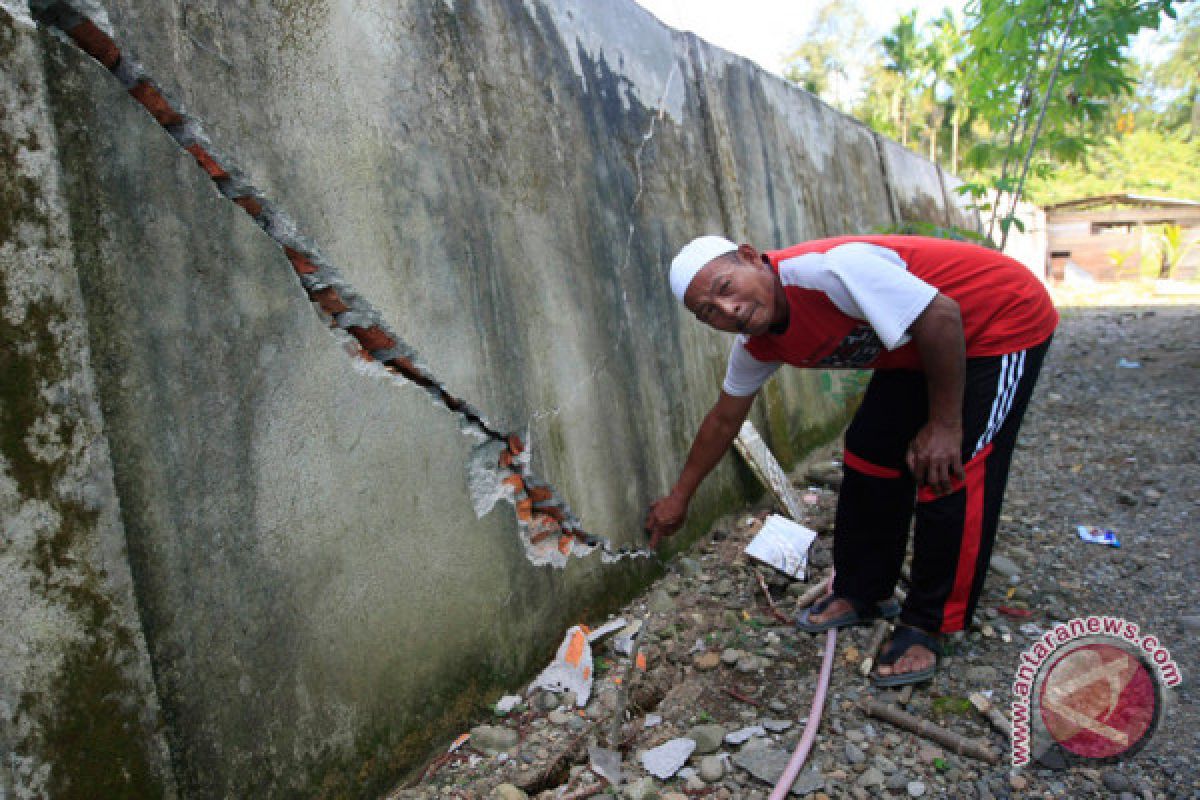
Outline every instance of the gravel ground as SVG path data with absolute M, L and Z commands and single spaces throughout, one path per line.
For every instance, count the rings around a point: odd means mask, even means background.
M 951 651 L 934 681 L 910 692 L 876 691 L 858 671 L 871 630 L 851 628 L 839 637 L 832 687 L 817 742 L 792 797 L 1043 797 L 1200 798 L 1200 717 L 1193 688 L 1200 618 L 1192 585 L 1197 575 L 1196 506 L 1200 453 L 1196 432 L 1200 363 L 1200 306 L 1175 307 L 1067 309 L 1020 437 L 993 565 L 973 628 L 947 644 Z M 665 577 L 623 611 L 629 621 L 649 614 L 643 645 L 648 667 L 631 681 L 629 712 L 621 736 L 625 784 L 614 790 L 588 769 L 587 744 L 607 729 L 618 700 L 613 678 L 624 673 L 626 658 L 613 650 L 614 636 L 594 644 L 597 678 L 591 702 L 577 710 L 570 696 L 534 690 L 510 713 L 482 719 L 465 746 L 432 761 L 420 781 L 391 793 L 388 798 L 576 798 L 616 794 L 630 798 L 762 798 L 798 740 L 812 699 L 824 638 L 800 634 L 772 614 L 759 581 L 760 574 L 781 614 L 792 617 L 798 595 L 809 587 L 748 561 L 741 551 L 759 526 L 765 507 L 744 510 L 720 522 L 692 551 L 674 559 Z M 1167 710 L 1147 747 L 1116 763 L 1035 763 L 1021 770 L 1010 769 L 1008 738 L 992 728 L 965 700 L 970 691 L 990 691 L 992 702 L 1007 710 L 1019 656 L 1052 623 L 1090 614 L 1115 614 L 1136 623 L 1168 647 L 1185 680 L 1167 695 Z M 999 757 L 995 764 L 969 757 L 862 713 L 861 703 L 869 697 L 890 702 L 961 735 L 987 743 Z M 827 461 L 811 463 L 794 477 L 810 510 L 803 523 L 825 534 L 831 527 L 839 472 Z M 658 780 L 641 767 L 644 752 L 682 737 L 696 749 L 673 777 Z M 1082 542 L 1073 531 L 1078 523 L 1115 529 L 1121 549 Z M 814 575 L 830 564 L 830 536 L 821 536 L 811 554 Z

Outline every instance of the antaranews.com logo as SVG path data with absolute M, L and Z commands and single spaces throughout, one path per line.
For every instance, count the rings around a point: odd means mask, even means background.
M 1050 627 L 1022 654 L 1012 689 L 1012 766 L 1022 767 L 1056 745 L 1066 757 L 1105 761 L 1119 760 L 1138 751 L 1152 735 L 1163 712 L 1163 688 L 1177 686 L 1183 679 L 1168 650 L 1154 636 L 1142 634 L 1137 624 L 1114 616 L 1088 616 Z

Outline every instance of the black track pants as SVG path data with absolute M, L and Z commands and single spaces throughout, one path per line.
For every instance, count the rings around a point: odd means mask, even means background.
M 835 595 L 870 603 L 892 596 L 899 575 L 915 504 L 914 550 L 910 590 L 903 607 L 901 622 L 931 631 L 952 632 L 964 629 L 971 621 L 986 574 L 1017 434 L 1050 340 L 1033 348 L 1009 355 L 967 359 L 964 397 L 962 458 L 966 477 L 950 494 L 938 497 L 918 488 L 904 461 L 908 445 L 928 419 L 927 383 L 923 373 L 897 370 L 878 371 L 873 375 L 860 408 L 845 435 L 844 477 L 837 508 L 834 545 Z

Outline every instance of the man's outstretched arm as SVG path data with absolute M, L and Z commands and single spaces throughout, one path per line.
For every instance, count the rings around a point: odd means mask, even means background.
M 962 436 L 962 413 L 965 378 L 965 342 L 958 303 L 940 292 L 908 329 L 920 354 L 928 386 L 929 406 L 929 420 L 910 443 L 907 456 L 908 465 L 919 485 L 927 485 L 939 494 L 949 493 L 953 481 L 964 478 L 961 460 Z
M 656 549 L 661 538 L 675 533 L 685 522 L 690 501 L 699 485 L 725 454 L 736 437 L 755 399 L 755 394 L 739 397 L 721 391 L 717 400 L 700 425 L 679 478 L 670 493 L 652 503 L 648 511 L 644 527 L 651 537 L 650 547 Z

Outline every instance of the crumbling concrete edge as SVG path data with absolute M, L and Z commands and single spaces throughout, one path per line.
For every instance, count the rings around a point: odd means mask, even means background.
M 31 0 L 28 10 L 37 22 L 53 30 L 104 66 L 182 149 L 203 169 L 223 196 L 244 210 L 282 249 L 315 311 L 364 373 L 424 389 L 434 404 L 458 416 L 462 433 L 477 442 L 467 463 L 467 478 L 475 513 L 481 517 L 502 500 L 515 506 L 518 534 L 530 563 L 564 568 L 571 558 L 583 558 L 599 550 L 602 564 L 611 564 L 626 558 L 650 558 L 653 551 L 628 546 L 616 547 L 610 540 L 587 532 L 564 498 L 532 472 L 530 454 L 520 433 L 496 430 L 480 411 L 448 390 L 372 304 L 347 281 L 277 201 L 266 196 L 243 170 L 209 137 L 201 121 L 172 99 L 131 54 L 118 45 L 103 7 L 90 0 Z

